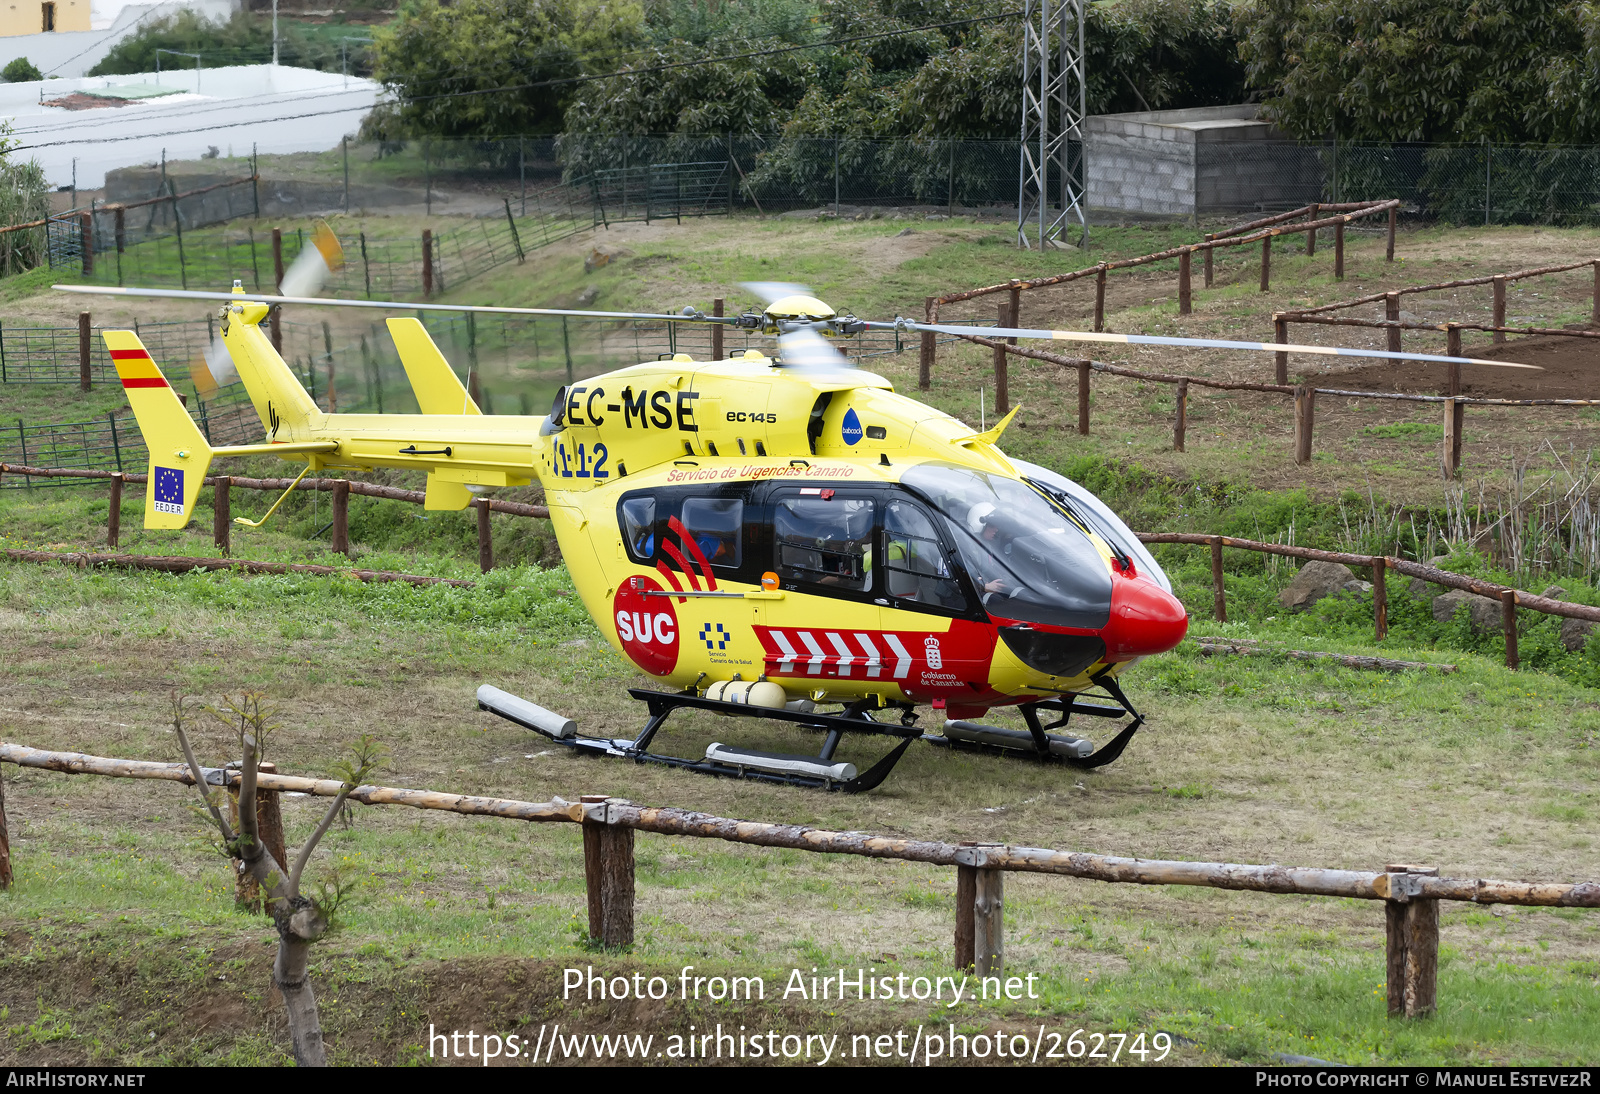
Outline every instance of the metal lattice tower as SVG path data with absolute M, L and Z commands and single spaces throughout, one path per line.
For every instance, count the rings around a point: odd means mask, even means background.
M 1022 114 L 1018 214 L 1018 246 L 1043 249 L 1051 241 L 1066 242 L 1069 231 L 1086 245 L 1088 230 L 1085 209 L 1084 147 L 1082 125 L 1086 112 L 1084 28 L 1084 0 L 1025 0 L 1024 16 Z

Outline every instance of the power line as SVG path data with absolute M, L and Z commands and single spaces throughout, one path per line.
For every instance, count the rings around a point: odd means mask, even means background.
M 998 14 L 823 41 L 651 66 L 645 69 L 631 68 L 602 73 L 499 86 L 491 88 L 438 93 L 401 100 L 408 104 L 446 99 L 472 97 L 553 86 L 571 85 L 662 71 L 722 64 L 733 61 L 902 36 L 927 31 L 992 22 L 1018 17 L 1023 13 L 1016 10 Z M 130 140 L 147 140 L 155 137 L 184 135 L 230 128 L 245 123 L 229 122 L 153 134 L 138 134 L 122 136 L 99 136 L 15 145 L 13 151 L 89 143 L 113 143 Z M 362 107 L 351 107 L 281 116 L 269 121 L 299 120 L 351 112 Z M 186 112 L 190 115 L 238 108 L 243 104 L 234 102 Z M 303 97 L 308 99 L 350 94 L 346 90 Z M 109 119 L 91 125 L 117 125 L 126 119 Z

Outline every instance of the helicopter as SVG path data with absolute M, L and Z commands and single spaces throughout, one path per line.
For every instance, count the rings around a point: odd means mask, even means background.
M 150 453 L 145 527 L 177 529 L 187 524 L 213 458 L 271 453 L 312 470 L 393 467 L 426 472 L 425 509 L 462 510 L 476 494 L 538 482 L 575 589 L 596 626 L 620 655 L 666 688 L 630 688 L 649 713 L 633 738 L 583 736 L 569 720 L 486 684 L 478 705 L 577 751 L 703 773 L 858 793 L 880 785 L 913 742 L 1095 769 L 1118 758 L 1146 720 L 1121 689 L 1121 675 L 1144 658 L 1172 650 L 1186 634 L 1189 617 L 1157 561 L 1113 510 L 1081 485 L 1044 467 L 1007 456 L 998 444 L 1020 407 L 983 431 L 897 392 L 885 378 L 851 365 L 829 341 L 867 329 L 1297 352 L 1517 367 L 1508 362 L 1314 346 L 861 319 L 837 312 L 800 285 L 748 284 L 764 304 L 733 317 L 708 316 L 696 309 L 660 314 L 380 302 L 247 293 L 236 280 L 231 293 L 57 285 L 65 291 L 219 301 L 220 351 L 207 353 L 208 367 L 241 379 L 265 430 L 261 444 L 210 446 L 134 331 L 105 330 L 103 336 Z M 423 414 L 326 414 L 309 396 L 260 327 L 273 308 L 288 304 L 717 323 L 776 337 L 775 357 L 751 348 L 722 361 L 697 361 L 680 353 L 567 384 L 543 418 L 481 414 L 417 318 L 387 320 Z M 824 735 L 817 754 L 774 753 L 712 741 L 700 756 L 668 756 L 650 747 L 668 716 L 685 709 L 792 723 Z M 846 735 L 896 738 L 895 745 L 864 772 L 835 754 Z M 1118 727 L 1103 746 L 1071 732 L 1074 716 Z M 1000 707 L 1015 707 L 1027 728 L 1003 728 L 976 720 Z M 916 728 L 922 705 L 945 719 L 938 733 Z

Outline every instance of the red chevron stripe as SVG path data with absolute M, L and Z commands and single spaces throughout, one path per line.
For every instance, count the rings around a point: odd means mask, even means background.
M 137 349 L 117 350 L 110 350 L 110 356 L 113 361 L 120 360 L 132 360 L 143 359 L 147 360 L 151 359 L 150 355 L 147 350 L 141 348 Z
M 691 535 L 682 524 L 676 516 L 669 518 L 669 530 L 676 533 L 685 547 L 698 563 L 707 583 L 708 590 L 715 591 L 717 587 L 715 579 L 711 571 L 708 560 Z M 686 564 L 684 570 L 689 571 Z
M 158 376 L 151 378 L 136 378 L 124 379 L 120 382 L 125 389 L 138 388 L 160 388 L 169 386 L 168 382 Z
M 656 566 L 666 583 L 676 592 L 682 593 L 682 588 L 671 570 L 663 560 L 658 560 Z M 678 601 L 684 604 L 688 598 L 680 596 Z

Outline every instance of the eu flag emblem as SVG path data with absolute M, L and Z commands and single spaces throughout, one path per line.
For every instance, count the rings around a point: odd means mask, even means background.
M 182 515 L 184 508 L 184 470 L 175 468 L 154 467 L 154 507 L 157 512 L 178 515 Z

